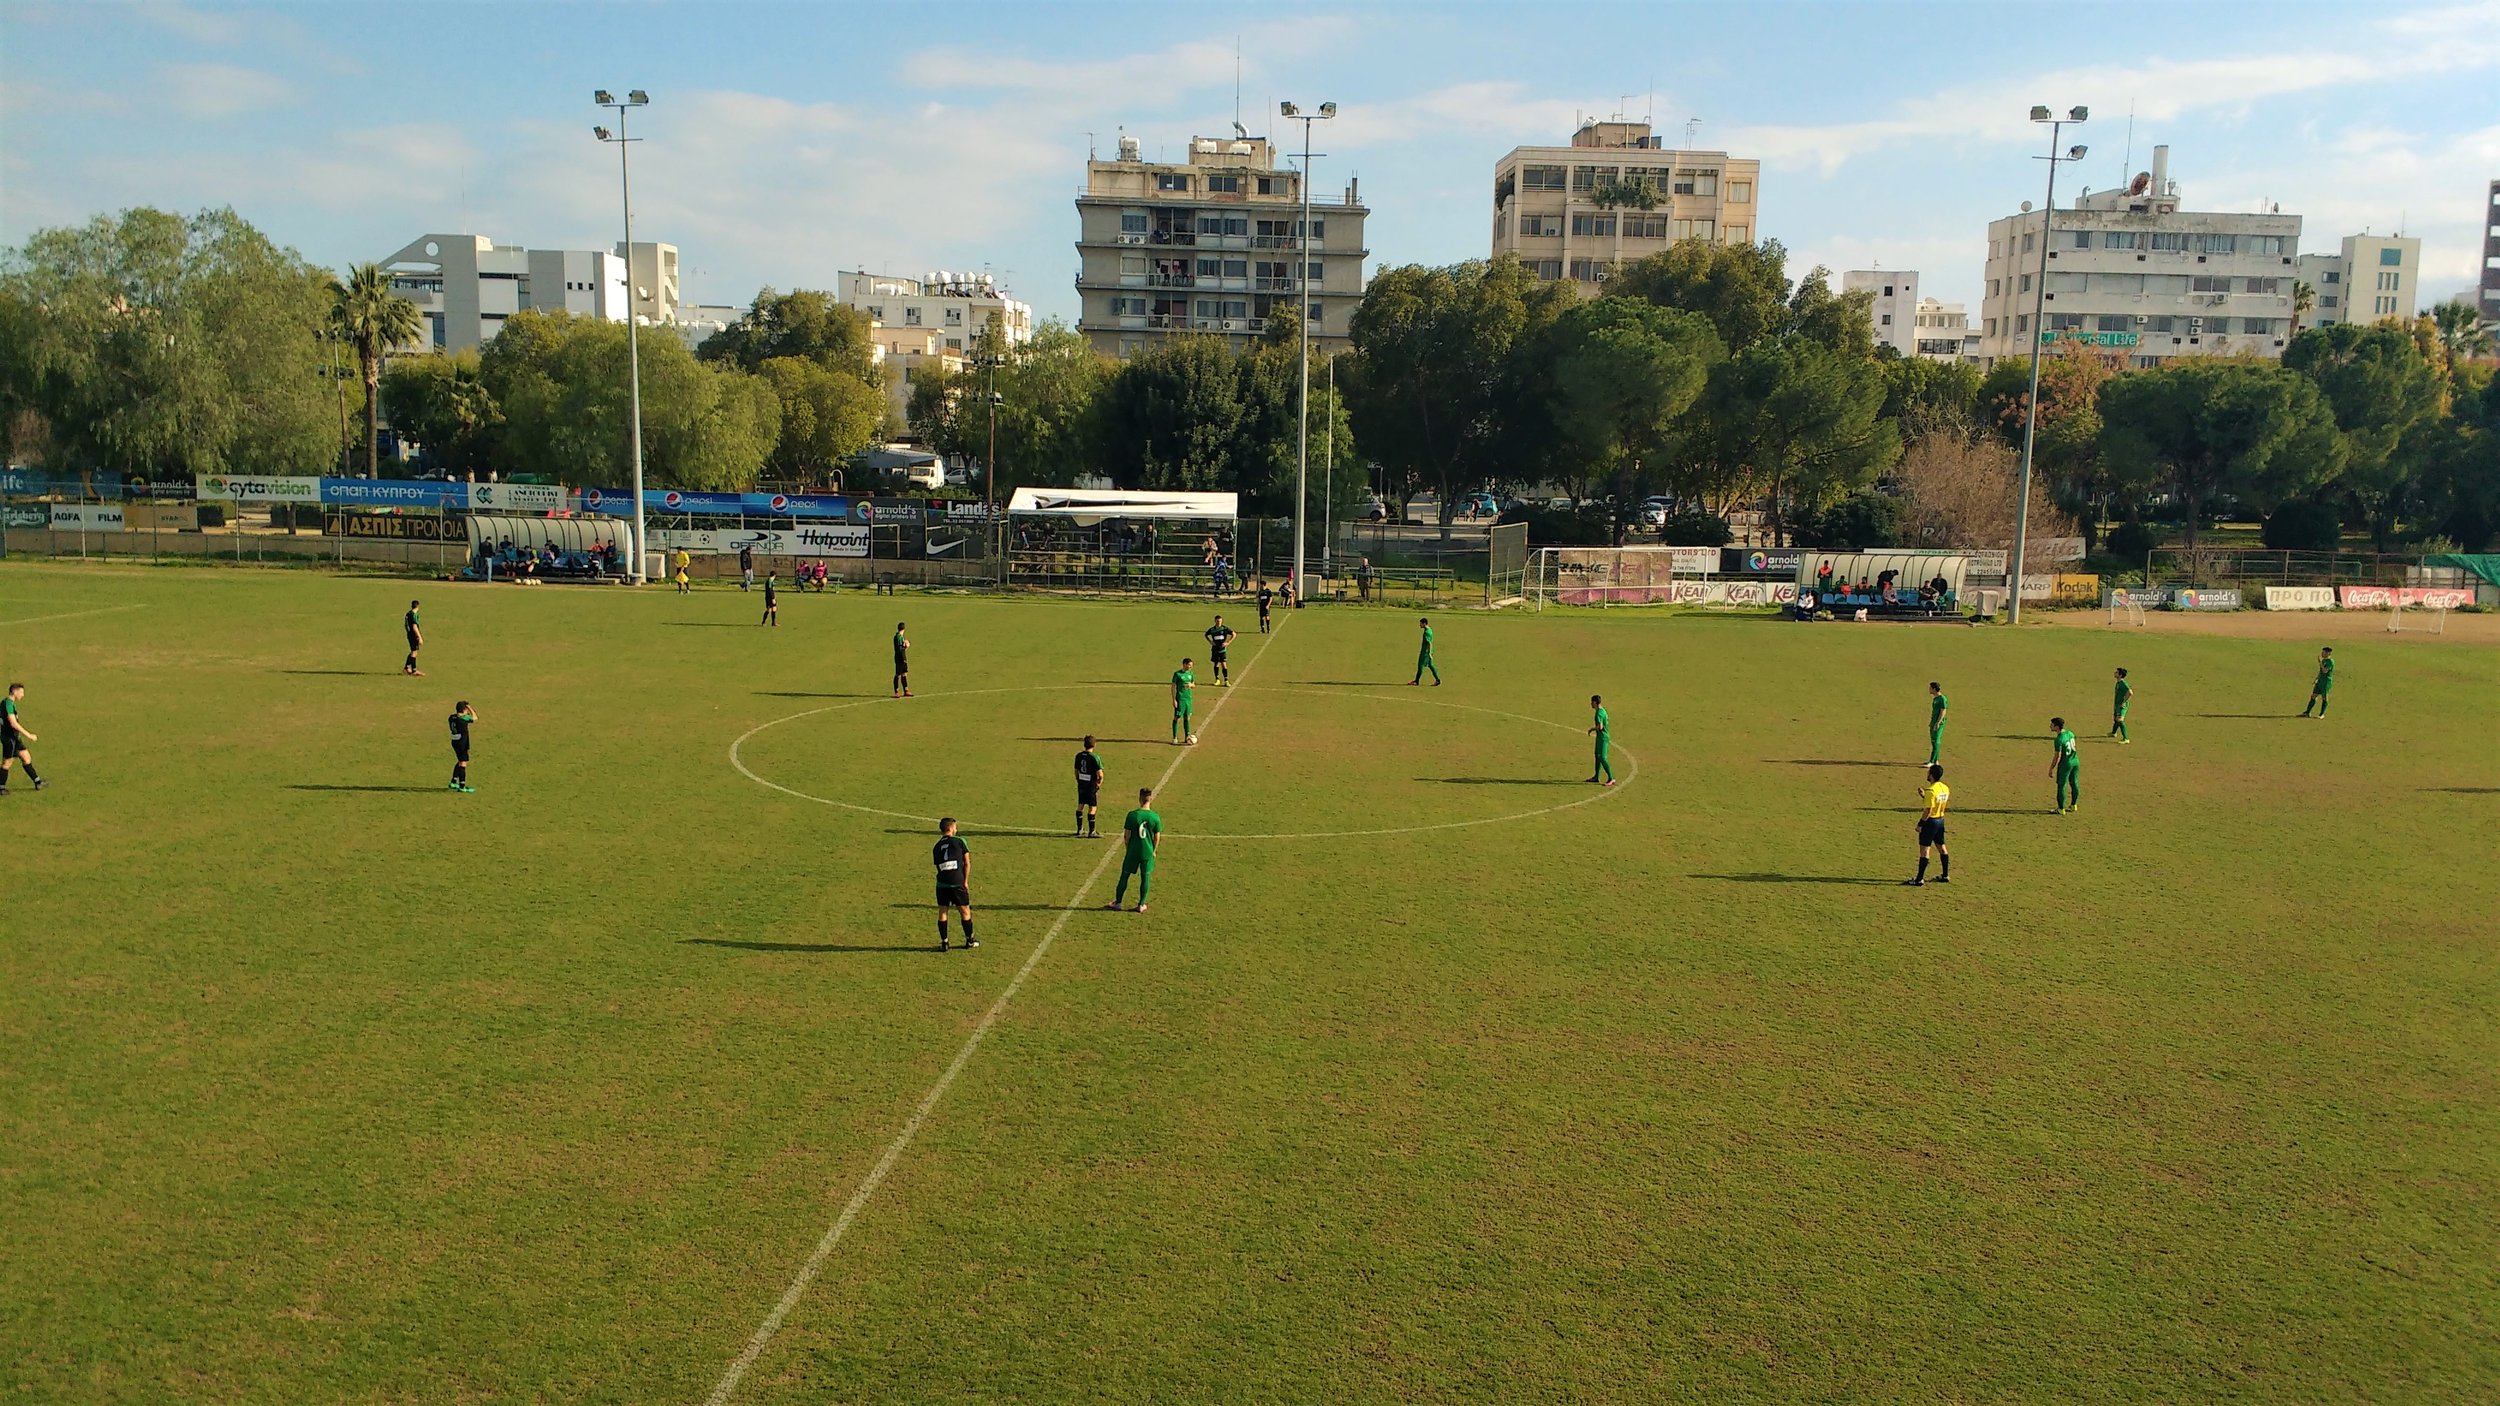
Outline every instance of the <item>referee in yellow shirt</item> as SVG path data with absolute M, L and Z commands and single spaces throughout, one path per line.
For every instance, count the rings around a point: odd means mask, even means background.
M 1905 886 L 1924 886 L 1931 855 L 1941 866 L 1937 882 L 1949 882 L 1950 859 L 1946 844 L 1945 816 L 1951 792 L 1943 780 L 1944 770 L 1940 764 L 1930 764 L 1927 770 L 1927 782 L 1917 792 L 1921 805 L 1921 817 L 1918 823 L 1919 860 L 1917 877 L 1903 882 Z

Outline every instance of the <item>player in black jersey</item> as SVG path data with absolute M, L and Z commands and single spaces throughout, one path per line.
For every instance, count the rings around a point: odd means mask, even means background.
M 965 949 L 977 948 L 968 884 L 969 862 L 967 845 L 956 834 L 957 822 L 951 816 L 940 820 L 940 837 L 933 847 L 932 855 L 935 872 L 940 952 L 949 950 L 948 910 L 952 908 L 962 916 Z
M 1095 750 L 1096 739 L 1088 734 L 1073 762 L 1077 792 L 1076 805 L 1076 833 L 1084 837 L 1097 837 L 1096 818 L 1099 787 L 1106 773 L 1103 764 Z
M 1236 632 L 1225 623 L 1221 615 L 1216 615 L 1213 624 L 1203 633 L 1210 646 L 1210 659 L 1213 683 L 1218 686 L 1229 685 L 1229 669 L 1226 650 Z

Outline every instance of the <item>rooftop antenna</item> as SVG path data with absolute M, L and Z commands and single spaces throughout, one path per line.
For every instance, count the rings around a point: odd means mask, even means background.
M 1701 120 L 1697 117 L 1689 117 L 1686 126 L 1685 144 L 1687 149 L 1692 149 L 1697 141 L 1697 133 Z
M 1240 137 L 1246 140 L 1247 134 L 1241 121 L 1242 81 L 1242 48 L 1240 34 L 1236 34 L 1236 81 L 1234 127 Z
M 2134 103 L 2131 99 L 2126 139 L 2119 184 L 2122 189 L 2128 186 L 2132 179 L 2132 132 L 2134 120 Z
M 1089 163 L 1097 160 L 1097 149 L 1096 144 L 1097 134 L 1089 129 L 1086 133 L 1088 140 L 1088 157 Z
M 1655 94 L 1653 89 L 1645 96 L 1644 125 L 1654 123 Z

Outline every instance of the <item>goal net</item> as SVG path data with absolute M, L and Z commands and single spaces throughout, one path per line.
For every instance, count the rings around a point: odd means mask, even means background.
M 1490 528 L 1486 603 L 1493 607 L 1522 601 L 1526 593 L 1529 561 L 1527 523 L 1497 524 Z
M 2392 600 L 2387 608 L 2387 632 L 2392 634 L 2409 632 L 2443 636 L 2448 607 L 2444 602 L 2436 601 L 2408 604 L 2400 600 Z
M 2111 626 L 2125 625 L 2142 628 L 2146 623 L 2146 613 L 2142 604 L 2129 592 L 2121 590 L 2110 592 L 2106 623 Z

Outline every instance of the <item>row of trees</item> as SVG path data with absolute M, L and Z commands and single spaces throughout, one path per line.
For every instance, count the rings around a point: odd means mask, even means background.
M 1783 539 L 1870 541 L 1895 534 L 1987 546 L 2011 531 L 2013 458 L 2028 398 L 2027 363 L 1989 369 L 1898 358 L 1875 347 L 1864 295 L 1835 295 L 1821 268 L 1792 281 L 1780 244 L 1725 246 L 1695 241 L 1614 270 L 1600 298 L 1536 277 L 1513 258 L 1380 271 L 1354 313 L 1349 352 L 1313 364 L 1309 387 L 1312 494 L 1332 461 L 1340 513 L 1374 485 L 1402 505 L 1432 488 L 1446 521 L 1469 491 L 1555 485 L 1578 501 L 1608 501 L 1614 536 L 1643 495 L 1664 491 L 1705 515 L 1758 507 Z M 16 456 L 138 475 L 305 472 L 374 459 L 386 421 L 450 471 L 616 482 L 630 434 L 624 326 L 537 310 L 514 315 L 483 352 L 385 357 L 418 334 L 413 308 L 372 265 L 335 280 L 222 209 L 192 217 L 140 210 L 45 232 L 0 258 L 0 444 Z M 2433 534 L 2478 547 L 2500 529 L 2500 410 L 2489 372 L 2489 328 L 2459 308 L 2414 323 L 2310 328 L 2279 360 L 2183 359 L 2136 371 L 2074 346 L 2047 358 L 2041 374 L 2035 523 L 2054 531 L 2175 518 L 2191 537 L 2220 510 L 2264 514 L 2270 541 L 2307 546 L 2349 524 L 2386 544 Z M 985 329 L 967 372 L 922 367 L 909 394 L 909 426 L 937 451 L 976 462 L 995 456 L 997 487 L 1106 475 L 1121 486 L 1238 490 L 1254 513 L 1291 510 L 1301 383 L 1294 312 L 1285 309 L 1250 343 L 1172 338 L 1116 364 L 1057 324 L 1013 348 Z M 644 450 L 653 483 L 686 488 L 748 487 L 761 475 L 820 482 L 894 426 L 869 321 L 823 292 L 765 290 L 734 325 L 691 352 L 671 334 L 641 339 Z

